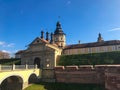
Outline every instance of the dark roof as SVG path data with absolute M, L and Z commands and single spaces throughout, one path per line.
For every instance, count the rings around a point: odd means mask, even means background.
M 112 40 L 108 41 L 96 42 L 89 43 L 77 44 L 69 45 L 65 46 L 64 50 L 65 49 L 69 49 L 82 48 L 94 47 L 103 46 L 116 45 L 120 45 L 120 40 Z
M 64 34 L 64 31 L 63 33 L 62 28 L 60 22 L 58 21 L 56 25 L 56 29 L 54 33 L 55 35 L 58 34 Z
M 51 43 L 43 38 L 40 38 L 38 37 L 36 38 L 27 46 L 34 45 L 33 43 L 38 40 L 39 40 L 43 43 L 45 44 L 49 44 Z M 58 46 L 58 45 L 54 43 L 55 44 L 51 44 L 51 45 L 59 47 Z
M 15 53 L 15 55 L 23 53 L 25 50 L 19 50 L 19 51 Z
M 32 45 L 35 41 L 39 40 L 44 43 L 46 44 L 50 42 L 48 41 L 43 38 L 44 39 L 37 37 L 28 45 Z

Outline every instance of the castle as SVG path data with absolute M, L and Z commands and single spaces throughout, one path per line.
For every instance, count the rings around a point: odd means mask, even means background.
M 98 37 L 97 42 L 88 43 L 84 43 L 82 44 L 79 42 L 78 44 L 66 45 L 66 35 L 63 31 L 60 22 L 58 21 L 56 25 L 56 29 L 55 29 L 54 33 L 50 33 L 46 32 L 46 39 L 44 36 L 44 31 L 41 31 L 41 36 L 36 38 L 29 44 L 27 49 L 25 50 L 20 51 L 16 53 L 16 57 L 20 57 L 21 59 L 21 64 L 37 64 L 38 66 L 39 67 L 45 69 L 53 69 L 55 67 L 60 55 L 64 55 L 81 54 L 94 53 L 107 52 L 116 51 L 120 51 L 120 40 L 114 40 L 104 41 L 100 33 L 99 33 Z M 50 40 L 49 38 L 50 35 Z

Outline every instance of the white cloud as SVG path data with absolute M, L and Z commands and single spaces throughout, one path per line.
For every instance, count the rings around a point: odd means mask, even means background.
M 13 43 L 9 43 L 11 44 L 7 44 L 7 47 L 14 47 L 15 44 Z
M 6 50 L 2 50 L 2 52 L 8 53 L 12 53 L 11 52 Z
M 13 43 L 7 43 L 3 41 L 0 41 L 0 46 L 5 47 L 14 47 L 15 44 Z
M 114 28 L 110 30 L 107 31 L 120 31 L 120 28 Z
M 15 55 L 16 51 L 19 51 L 17 50 L 11 50 L 13 51 L 9 50 L 1 50 L 2 52 L 9 53 L 10 57 L 15 57 Z
M 4 46 L 5 44 L 5 42 L 1 41 L 0 42 L 0 46 Z

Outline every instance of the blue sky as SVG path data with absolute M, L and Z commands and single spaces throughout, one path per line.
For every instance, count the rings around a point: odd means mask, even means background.
M 120 0 L 0 0 L 0 50 L 5 51 L 7 51 L 11 53 L 15 53 L 18 50 L 25 49 L 28 44 L 37 37 L 41 35 L 40 34 L 41 29 L 45 29 L 43 31 L 54 32 L 56 24 L 57 21 L 60 20 L 64 33 L 65 31 L 66 35 L 67 44 L 73 44 L 78 43 L 78 39 L 79 41 L 80 39 L 81 43 L 93 42 L 97 41 L 98 34 L 99 32 L 101 33 L 104 40 L 120 40 Z M 59 20 L 57 16 L 62 16 Z

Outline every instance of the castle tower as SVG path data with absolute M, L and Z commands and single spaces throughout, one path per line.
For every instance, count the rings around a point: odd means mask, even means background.
M 64 47 L 66 44 L 66 39 L 65 34 L 62 30 L 62 28 L 60 22 L 58 21 L 56 25 L 56 29 L 54 33 L 54 42 L 60 47 Z
M 96 41 L 100 42 L 104 41 L 101 35 L 101 33 L 99 33 L 98 38 L 98 40 Z

